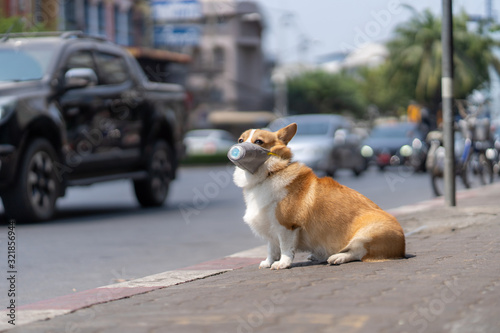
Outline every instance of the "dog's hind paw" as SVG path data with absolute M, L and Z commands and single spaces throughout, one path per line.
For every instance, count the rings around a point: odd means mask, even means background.
M 329 264 L 338 265 L 349 262 L 353 260 L 352 255 L 349 253 L 337 253 L 339 254 L 335 254 L 329 257 L 327 261 Z

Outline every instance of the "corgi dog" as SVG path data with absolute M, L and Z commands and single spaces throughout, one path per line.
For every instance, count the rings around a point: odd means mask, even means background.
M 293 123 L 275 132 L 257 129 L 246 130 L 239 139 L 238 143 L 249 142 L 270 150 L 270 156 L 253 174 L 237 166 L 234 172 L 233 179 L 236 185 L 243 189 L 246 211 L 243 218 L 255 234 L 267 240 L 268 244 L 267 258 L 261 262 L 259 268 L 282 269 L 290 268 L 297 251 L 310 252 L 309 260 L 324 262 L 337 265 L 353 261 L 379 261 L 405 257 L 405 237 L 401 226 L 395 217 L 386 212 L 366 197 L 354 190 L 340 184 L 330 177 L 318 178 L 310 168 L 298 162 L 292 162 L 292 151 L 286 146 L 297 132 L 297 124 Z

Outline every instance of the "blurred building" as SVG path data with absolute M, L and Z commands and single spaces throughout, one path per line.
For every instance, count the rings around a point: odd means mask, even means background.
M 98 35 L 103 36 L 110 40 L 122 45 L 138 45 L 145 46 L 152 45 L 151 34 L 147 32 L 149 16 L 149 1 L 125 0 L 74 0 L 70 1 L 50 0 L 2 0 L 2 12 L 5 17 L 15 16 L 24 17 L 26 28 L 32 28 L 42 24 L 45 30 L 80 30 L 92 35 Z
M 0 7 L 0 14 L 6 17 L 16 16 L 25 18 L 26 25 L 29 27 L 33 27 L 40 24 L 44 24 L 49 30 L 57 30 L 58 26 L 57 25 L 59 13 L 59 0 L 2 0 Z
M 202 2 L 203 6 L 204 23 L 200 43 L 193 51 L 192 71 L 188 82 L 194 91 L 199 91 L 214 107 L 234 109 L 243 111 L 261 109 L 263 88 L 264 64 L 261 46 L 263 26 L 262 17 L 255 2 L 206 0 Z
M 44 30 L 57 31 L 79 30 L 91 35 L 103 37 L 118 44 L 125 46 L 138 60 L 150 80 L 154 81 L 185 84 L 188 64 L 192 59 L 189 55 L 163 50 L 153 49 L 153 23 L 150 4 L 151 1 L 143 0 L 41 0 L 2 0 L 0 11 L 3 16 L 8 17 L 16 16 L 22 18 L 26 30 L 35 30 L 39 27 Z
M 152 11 L 154 15 L 155 46 L 191 53 L 193 59 L 187 81 L 188 88 L 193 94 L 196 104 L 200 106 L 200 117 L 205 117 L 213 110 L 227 109 L 243 111 L 260 110 L 265 102 L 266 68 L 262 50 L 262 34 L 264 27 L 263 19 L 259 8 L 254 1 L 215 0 L 184 0 L 182 1 L 152 1 Z
M 60 1 L 60 17 L 59 30 L 80 30 L 91 35 L 105 36 L 109 40 L 125 46 L 152 46 L 152 41 L 150 35 L 149 8 L 148 1 L 120 0 L 75 0 L 73 1 Z
M 25 0 L 3 0 L 0 8 L 5 16 L 19 16 L 25 18 L 29 26 L 44 25 L 47 30 L 80 30 L 91 35 L 99 35 L 128 48 L 139 61 L 147 75 L 153 81 L 184 83 L 192 94 L 195 105 L 199 106 L 203 117 L 208 118 L 208 114 L 214 110 L 237 110 L 242 111 L 269 110 L 272 103 L 272 87 L 270 83 L 270 73 L 273 67 L 272 62 L 265 61 L 262 50 L 262 36 L 264 28 L 264 20 L 259 7 L 254 1 L 215 0 Z M 190 62 L 190 66 L 184 66 Z

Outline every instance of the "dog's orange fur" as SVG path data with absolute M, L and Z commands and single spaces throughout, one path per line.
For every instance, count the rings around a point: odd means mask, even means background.
M 262 130 L 255 130 L 250 141 L 268 149 L 279 156 L 273 156 L 265 163 L 268 170 L 268 177 L 281 177 L 293 180 L 286 186 L 287 194 L 276 206 L 276 217 L 280 224 L 290 230 L 299 229 L 300 235 L 296 249 L 323 253 L 327 257 L 334 254 L 347 252 L 356 247 L 363 246 L 367 253 L 362 257 L 362 261 L 374 261 L 401 258 L 405 257 L 405 237 L 402 229 L 396 218 L 384 211 L 373 202 L 358 192 L 340 184 L 330 177 L 318 178 L 310 168 L 296 162 L 291 162 L 292 154 L 287 144 L 296 133 L 297 125 L 292 124 L 276 132 L 270 132 Z M 244 142 L 249 138 L 250 129 L 242 134 L 239 141 Z

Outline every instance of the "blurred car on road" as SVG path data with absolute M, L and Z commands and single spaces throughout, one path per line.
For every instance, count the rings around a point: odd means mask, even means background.
M 288 145 L 291 149 L 294 156 L 294 160 L 302 162 L 314 170 L 332 177 L 338 169 L 349 169 L 353 171 L 355 175 L 360 175 L 367 167 L 366 161 L 362 156 L 360 152 L 361 137 L 353 132 L 353 127 L 350 121 L 341 115 L 318 114 L 291 116 L 277 119 L 269 124 L 270 130 L 275 131 L 291 123 L 297 123 L 298 127 L 297 133 Z
M 392 123 L 379 125 L 373 128 L 368 138 L 365 139 L 361 148 L 361 154 L 366 158 L 368 162 L 375 162 L 381 171 L 389 165 L 405 165 L 413 167 L 417 171 L 425 171 L 425 162 L 428 148 L 425 139 L 426 134 L 421 131 L 417 123 L 407 122 L 405 123 Z
M 224 130 L 214 129 L 200 129 L 196 130 L 192 130 L 187 132 L 184 139 L 184 143 L 186 147 L 186 156 L 205 155 L 214 155 L 221 154 L 225 156 L 230 147 L 236 143 L 236 140 L 232 134 Z
M 101 38 L 89 36 L 79 32 L 43 32 L 0 35 L 0 193 L 7 217 L 30 222 L 52 219 L 57 199 L 65 195 L 67 187 L 88 185 L 105 181 L 128 179 L 133 182 L 136 198 L 142 206 L 162 206 L 168 194 L 170 181 L 175 178 L 179 161 L 185 151 L 182 142 L 187 117 L 185 89 L 179 85 L 153 82 L 149 81 L 136 60 L 123 48 Z

